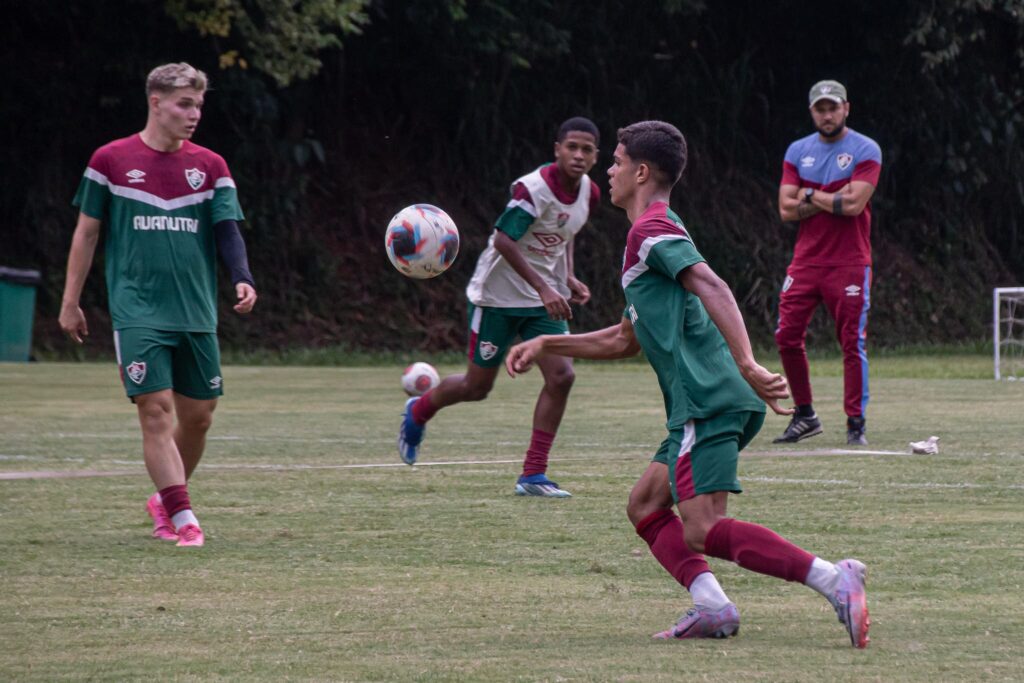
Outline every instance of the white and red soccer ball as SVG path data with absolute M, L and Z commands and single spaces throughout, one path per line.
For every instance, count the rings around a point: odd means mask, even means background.
M 415 362 L 406 368 L 403 373 L 401 382 L 403 390 L 410 396 L 419 396 L 436 387 L 440 382 L 440 378 L 436 369 L 428 363 L 422 362 Z
M 414 204 L 399 211 L 391 220 L 386 230 L 385 243 L 388 256 L 395 268 L 408 277 L 423 279 L 436 277 L 449 268 L 458 254 L 460 242 L 458 229 L 447 213 L 435 206 L 428 204 Z

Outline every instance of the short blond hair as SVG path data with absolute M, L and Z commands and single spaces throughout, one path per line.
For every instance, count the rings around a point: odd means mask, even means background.
M 146 93 L 147 97 L 155 92 L 168 93 L 180 88 L 193 88 L 201 92 L 207 89 L 208 82 L 206 74 L 202 71 L 196 69 L 186 62 L 165 64 L 154 68 L 149 74 L 146 81 Z

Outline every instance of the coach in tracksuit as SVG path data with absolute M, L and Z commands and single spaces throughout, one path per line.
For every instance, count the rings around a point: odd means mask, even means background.
M 847 415 L 847 444 L 866 445 L 865 410 L 868 399 L 868 363 L 865 346 L 872 274 L 870 239 L 871 214 L 870 200 L 876 188 L 881 170 L 881 153 L 877 142 L 845 126 L 850 109 L 845 87 L 834 80 L 816 82 L 809 92 L 810 113 L 817 132 L 793 142 L 786 152 L 779 195 L 779 212 L 783 221 L 800 221 L 793 257 L 781 290 L 776 340 L 797 410 L 788 428 L 774 442 L 795 442 L 822 432 L 821 422 L 814 411 L 805 344 L 806 330 L 815 308 L 823 302 L 832 317 L 844 357 L 844 408 Z

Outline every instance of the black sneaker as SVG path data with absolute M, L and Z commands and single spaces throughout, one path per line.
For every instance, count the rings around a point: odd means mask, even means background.
M 866 420 L 862 417 L 852 417 L 847 420 L 848 429 L 847 432 L 847 445 L 867 446 L 868 442 L 866 438 Z
M 782 435 L 774 439 L 772 443 L 794 443 L 815 435 L 821 434 L 823 431 L 820 421 L 815 414 L 805 417 L 797 414 L 793 416 L 792 420 Z

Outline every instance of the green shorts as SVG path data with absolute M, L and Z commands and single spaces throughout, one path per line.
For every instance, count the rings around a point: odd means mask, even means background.
M 129 398 L 166 389 L 170 389 L 189 398 L 204 400 L 216 398 L 223 394 L 218 338 L 215 333 L 164 331 L 145 328 L 129 328 L 114 331 L 114 341 L 121 378 Z
M 489 368 L 499 366 L 508 350 L 517 337 L 525 341 L 546 334 L 569 334 L 568 321 L 550 319 L 544 306 L 528 308 L 498 308 L 477 306 L 468 301 L 469 334 L 468 355 L 470 360 L 479 367 Z
M 760 430 L 765 418 L 764 412 L 743 411 L 718 415 L 707 419 L 692 419 L 681 429 L 671 431 L 651 461 L 668 465 L 671 493 L 676 504 L 702 494 L 720 491 L 743 492 L 737 477 L 738 456 Z

